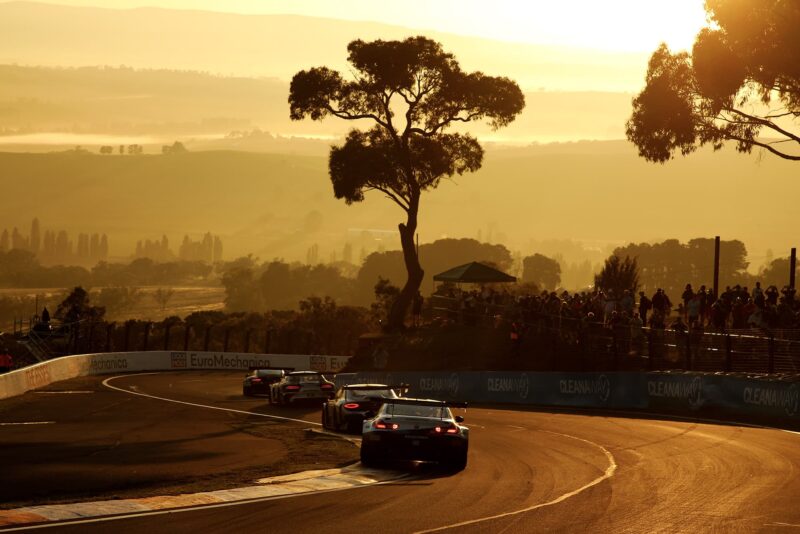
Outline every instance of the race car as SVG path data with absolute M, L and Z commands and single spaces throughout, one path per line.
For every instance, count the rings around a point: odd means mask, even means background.
M 259 394 L 269 394 L 271 384 L 280 381 L 285 375 L 285 369 L 251 369 L 249 373 L 243 378 L 243 396 L 249 396 Z
M 364 466 L 374 466 L 391 461 L 434 461 L 445 467 L 455 470 L 462 470 L 466 467 L 469 439 L 469 429 L 461 424 L 464 419 L 460 416 L 454 416 L 450 407 L 466 407 L 466 403 L 455 403 L 426 399 L 397 398 L 384 400 L 382 407 L 374 414 L 368 414 L 362 425 L 361 461 Z
M 350 384 L 340 388 L 333 399 L 327 400 L 322 406 L 322 422 L 323 428 L 333 430 L 345 430 L 349 432 L 361 432 L 365 414 L 369 412 L 376 413 L 383 402 L 382 398 L 398 398 L 396 391 L 386 384 Z
M 320 372 L 314 371 L 297 371 L 286 374 L 283 379 L 270 385 L 270 402 L 278 405 L 291 403 L 302 400 L 326 400 L 332 398 L 335 392 L 333 382 L 327 380 Z

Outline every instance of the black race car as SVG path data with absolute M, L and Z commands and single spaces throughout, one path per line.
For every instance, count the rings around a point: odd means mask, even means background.
M 433 461 L 451 469 L 460 470 L 466 468 L 469 439 L 469 429 L 461 425 L 463 417 L 453 415 L 450 406 L 466 407 L 466 403 L 450 403 L 437 400 L 398 398 L 384 400 L 382 407 L 374 414 L 368 414 L 362 426 L 362 440 L 360 452 L 362 464 L 369 467 L 392 461 Z
M 333 383 L 325 378 L 320 372 L 314 371 L 298 371 L 289 373 L 280 381 L 270 385 L 270 402 L 277 404 L 288 404 L 302 400 L 326 400 L 332 398 L 335 392 Z
M 361 432 L 365 414 L 369 412 L 376 413 L 383 402 L 382 398 L 398 398 L 397 392 L 389 386 L 382 384 L 350 384 L 340 388 L 333 399 L 327 400 L 322 406 L 322 422 L 323 428 L 334 430 L 346 430 L 350 432 Z
M 259 394 L 269 394 L 270 390 L 270 385 L 283 379 L 286 373 L 285 369 L 251 369 L 249 373 L 244 377 L 243 384 L 243 396 L 249 396 Z

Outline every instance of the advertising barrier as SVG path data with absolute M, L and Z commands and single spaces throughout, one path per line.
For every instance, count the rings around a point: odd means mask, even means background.
M 82 376 L 132 372 L 183 370 L 237 370 L 246 371 L 252 367 L 282 367 L 297 370 L 315 370 L 334 373 L 344 367 L 350 357 L 341 356 L 266 354 L 198 352 L 151 351 L 145 352 L 107 353 L 66 356 L 0 375 L 0 399 L 21 395 L 28 391 L 44 387 L 54 382 Z
M 440 373 L 432 372 L 398 372 L 394 373 L 355 373 L 340 377 L 340 383 L 379 383 L 394 384 L 405 383 L 409 385 L 408 396 L 480 403 L 522 404 L 559 407 L 626 409 L 696 417 L 725 418 L 784 426 L 800 426 L 800 387 L 798 383 L 766 378 L 750 378 L 692 373 L 555 373 L 487 372 Z
M 624 373 L 486 372 L 376 372 L 339 374 L 334 378 L 337 386 L 352 383 L 408 384 L 408 396 L 480 403 L 496 403 L 561 407 L 627 409 L 710 418 L 728 417 L 738 420 L 794 427 L 800 425 L 800 385 L 796 382 L 767 378 L 754 378 L 694 373 Z M 252 367 L 278 367 L 334 373 L 344 367 L 349 358 L 341 356 L 152 351 L 145 352 L 89 354 L 58 358 L 0 376 L 0 399 L 11 397 L 63 380 L 80 376 L 151 371 L 199 370 L 246 370 Z

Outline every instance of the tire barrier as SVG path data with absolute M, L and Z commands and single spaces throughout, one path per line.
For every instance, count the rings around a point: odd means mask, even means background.
M 406 372 L 378 373 L 337 374 L 337 386 L 346 383 L 362 383 L 409 384 L 408 396 L 486 404 L 496 403 L 574 408 L 636 410 L 699 418 L 717 418 L 794 428 L 800 426 L 800 383 L 785 380 L 695 373 L 611 373 L 439 372 Z
M 150 351 L 90 354 L 60 357 L 8 373 L 0 375 L 0 399 L 21 395 L 28 391 L 44 387 L 54 382 L 82 376 L 132 372 L 183 370 L 240 370 L 245 371 L 252 367 L 283 367 L 298 370 L 315 370 L 333 373 L 344 367 L 350 357 L 344 356 L 302 355 L 205 352 Z

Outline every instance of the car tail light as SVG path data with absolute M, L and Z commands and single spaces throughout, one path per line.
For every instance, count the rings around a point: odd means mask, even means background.
M 383 420 L 379 420 L 375 423 L 375 427 L 379 429 L 396 430 L 400 427 L 398 424 Z
M 441 425 L 434 428 L 432 433 L 437 434 L 454 434 L 458 433 L 458 428 L 454 425 L 448 425 L 444 424 L 446 425 Z
M 348 403 L 343 406 L 346 409 L 355 410 L 353 409 L 357 409 L 361 406 L 357 403 Z
M 251 381 L 251 383 L 260 383 L 263 381 L 259 378 L 252 378 Z
M 301 386 L 299 385 L 288 385 L 284 388 L 288 391 L 295 391 L 300 390 Z
M 321 385 L 321 389 L 333 389 L 333 386 L 334 385 L 325 383 Z

